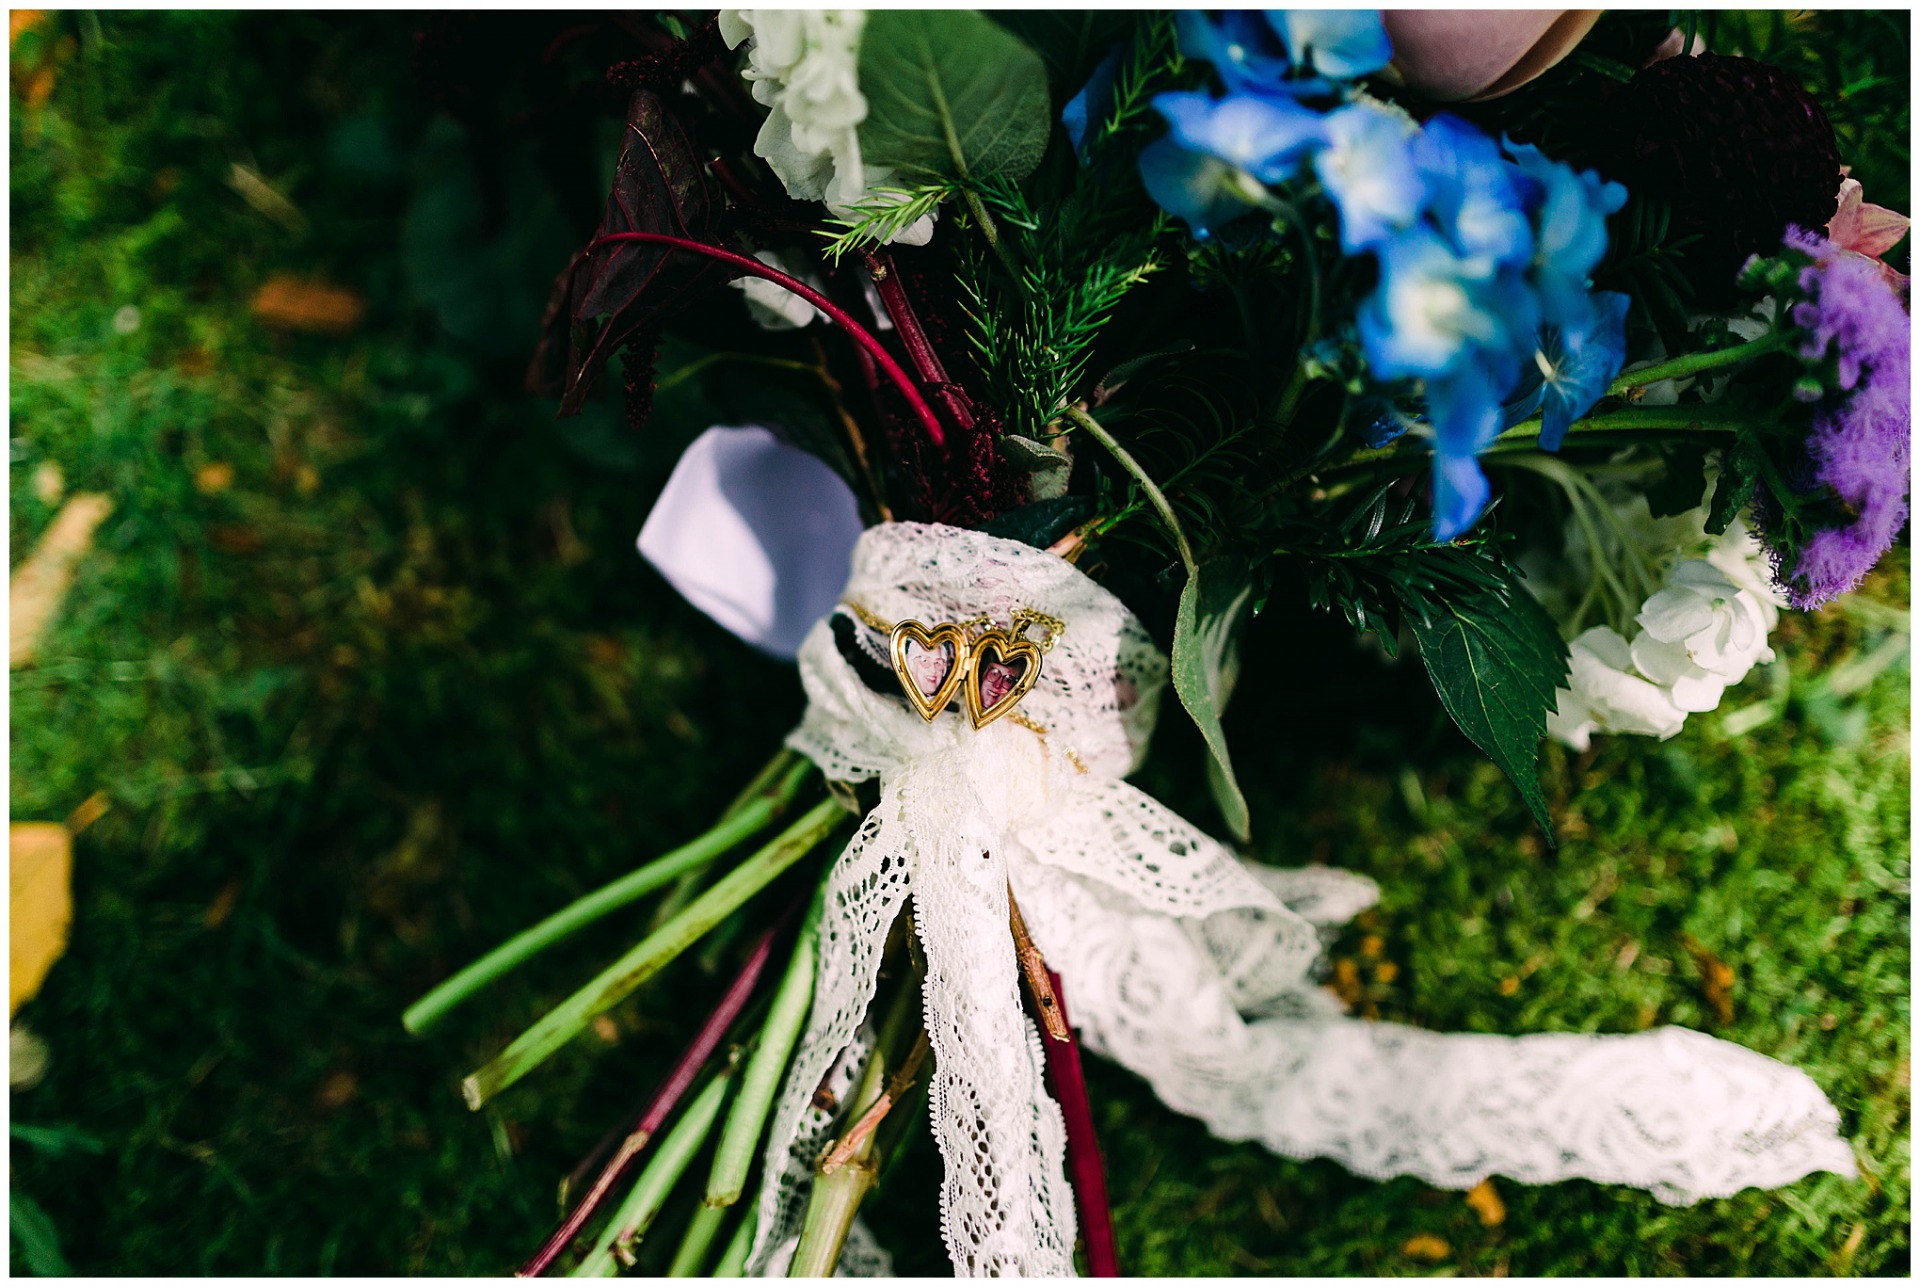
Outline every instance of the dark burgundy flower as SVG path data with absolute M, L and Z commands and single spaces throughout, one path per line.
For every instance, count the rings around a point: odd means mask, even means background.
M 1702 286 L 1731 288 L 1737 271 L 1750 254 L 1773 251 L 1788 225 L 1821 229 L 1834 215 L 1842 177 L 1835 133 L 1823 110 L 1791 76 L 1768 64 L 1742 57 L 1704 54 L 1664 59 L 1641 70 L 1608 106 L 1607 136 L 1616 140 L 1611 177 L 1630 179 L 1633 192 L 1672 202 L 1675 237 L 1698 234 L 1692 254 Z

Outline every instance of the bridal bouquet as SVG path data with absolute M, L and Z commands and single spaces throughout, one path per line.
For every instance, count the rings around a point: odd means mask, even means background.
M 1907 523 L 1910 414 L 1907 279 L 1885 260 L 1908 221 L 1865 200 L 1822 109 L 1787 75 L 1650 14 L 1295 11 L 1180 13 L 733 10 L 636 24 L 652 51 L 607 73 L 628 104 L 602 225 L 556 280 L 529 382 L 568 415 L 618 385 L 637 432 L 672 384 L 721 381 L 744 423 L 712 428 L 686 452 L 640 541 L 680 591 L 750 643 L 797 661 L 806 715 L 713 829 L 535 925 L 439 987 L 405 1017 L 418 1032 L 506 971 L 611 912 L 658 894 L 652 930 L 464 1082 L 475 1108 L 507 1089 L 708 936 L 743 963 L 652 1101 L 578 1172 L 568 1213 L 523 1273 L 617 1274 L 642 1240 L 670 1242 L 673 1274 L 884 1272 L 888 1260 L 857 1211 L 915 1121 L 930 1127 L 943 1161 L 941 1233 L 960 1273 L 1118 1272 L 1080 1050 L 1117 1060 L 1222 1137 L 1448 1187 L 1589 1177 L 1686 1202 L 1854 1166 L 1834 1109 L 1806 1075 L 1731 1044 L 1675 1027 L 1633 1035 L 1453 1036 L 1349 1018 L 1318 982 L 1323 939 L 1377 896 L 1370 881 L 1333 867 L 1269 868 L 1234 852 L 1250 821 L 1222 723 L 1253 614 L 1327 612 L 1420 661 L 1447 715 L 1504 773 L 1552 840 L 1538 747 L 1616 732 L 1669 737 L 1764 661 L 1781 610 L 1815 610 L 1858 585 Z M 1204 742 L 1219 815 L 1203 829 L 1132 786 L 1168 686 Z

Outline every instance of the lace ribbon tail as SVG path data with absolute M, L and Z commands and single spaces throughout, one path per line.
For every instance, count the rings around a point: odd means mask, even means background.
M 1730 1195 L 1748 1187 L 1775 1188 L 1821 1170 L 1854 1176 L 1855 1164 L 1834 1107 L 1807 1074 L 1729 1042 L 1677 1027 L 1619 1036 L 1553 1034 L 1518 1037 L 1434 1033 L 1406 1026 L 1341 1019 L 1260 1020 L 1246 1026 L 1247 1041 L 1233 1054 L 1239 1085 L 1223 1096 L 1213 1079 L 1151 1078 L 1168 1103 L 1199 1118 L 1224 1139 L 1256 1139 L 1283 1156 L 1332 1158 L 1356 1173 L 1380 1179 L 1409 1174 L 1441 1188 L 1468 1189 L 1494 1174 L 1536 1185 L 1577 1178 L 1644 1188 L 1671 1205 Z

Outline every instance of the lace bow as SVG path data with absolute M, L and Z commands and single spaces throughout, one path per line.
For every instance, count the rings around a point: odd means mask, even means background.
M 1833 1107 L 1806 1075 L 1742 1048 L 1679 1028 L 1626 1036 L 1455 1036 L 1347 1019 L 1310 978 L 1323 927 L 1340 924 L 1376 898 L 1371 881 L 1328 868 L 1276 869 L 1247 863 L 1121 779 L 1145 752 L 1167 665 L 1128 609 L 1063 560 L 1029 546 L 943 526 L 896 523 L 867 530 L 856 549 L 846 599 L 861 608 L 816 623 L 798 657 L 809 709 L 788 742 L 839 781 L 879 780 L 880 799 L 829 873 L 813 1012 L 773 1116 L 752 1268 L 762 1273 L 791 1247 L 833 1118 L 812 1104 L 817 1087 L 851 1087 L 867 1051 L 861 1031 L 889 929 L 909 894 L 925 956 L 924 1017 L 935 1062 L 928 1100 L 943 1163 L 942 1232 L 959 1274 L 1071 1275 L 1075 1225 L 1061 1114 L 1043 1087 L 1043 1038 L 1025 1015 L 1008 926 L 1010 888 L 1047 962 L 1060 974 L 1084 1043 L 1144 1077 L 1164 1100 L 1228 1139 L 1253 1139 L 1288 1157 L 1328 1156 L 1369 1177 L 1408 1175 L 1460 1189 L 1496 1173 L 1532 1183 L 1576 1177 L 1638 1185 L 1676 1203 L 1789 1181 L 1815 1170 L 1854 1171 Z M 1017 610 L 1043 612 L 1065 623 L 1020 714 L 976 730 L 952 713 L 925 722 L 884 682 L 888 639 L 868 621 L 1008 621 Z

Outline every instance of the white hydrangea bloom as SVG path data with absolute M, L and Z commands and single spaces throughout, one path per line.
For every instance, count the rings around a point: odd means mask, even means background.
M 863 166 L 857 128 L 869 111 L 858 80 L 859 41 L 867 18 L 862 10 L 733 10 L 719 11 L 719 30 L 730 49 L 747 42 L 747 63 L 742 72 L 755 99 L 770 109 L 755 142 L 755 153 L 763 158 L 795 199 L 822 201 L 841 218 L 893 178 L 892 169 Z M 932 232 L 932 218 L 927 216 L 893 239 L 908 244 L 925 244 Z
M 761 327 L 770 330 L 786 330 L 804 327 L 822 316 L 813 305 L 779 285 L 759 277 L 742 277 L 731 283 L 746 296 L 750 314 Z M 757 259 L 775 269 L 797 278 L 818 289 L 823 285 L 816 274 L 770 250 L 756 252 Z
M 1627 640 L 1609 626 L 1596 626 L 1580 634 L 1570 644 L 1570 688 L 1557 691 L 1555 711 L 1548 718 L 1548 734 L 1579 752 L 1587 749 L 1593 732 L 1634 732 L 1668 739 L 1684 725 L 1685 712 L 1676 705 L 1669 691 L 1636 671 Z
M 1668 573 L 1664 587 L 1649 598 L 1637 618 L 1647 636 L 1681 651 L 1687 661 L 1730 685 L 1742 681 L 1754 665 L 1774 660 L 1766 641 L 1767 627 L 1760 603 L 1707 560 L 1689 559 L 1678 564 Z

